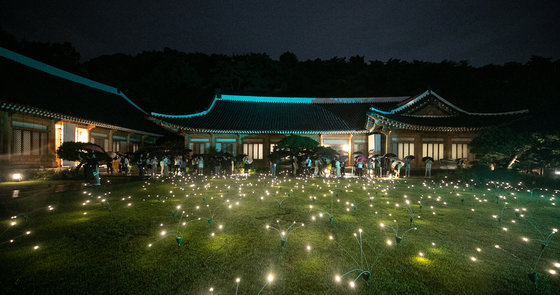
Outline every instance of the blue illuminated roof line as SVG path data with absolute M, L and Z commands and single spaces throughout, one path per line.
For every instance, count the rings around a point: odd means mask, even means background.
M 202 116 L 208 114 L 211 110 L 215 104 L 215 102 L 219 99 L 216 97 L 215 96 L 210 106 L 207 110 L 200 112 L 192 114 L 180 115 L 172 115 L 164 114 L 153 112 L 151 112 L 151 115 L 156 117 L 171 118 L 189 118 L 198 116 Z
M 524 109 L 515 111 L 503 112 L 485 113 L 469 112 L 453 104 L 445 99 L 434 92 L 430 90 L 426 90 L 426 91 L 422 93 L 416 97 L 405 104 L 389 111 L 382 111 L 373 107 L 370 107 L 370 110 L 381 114 L 387 114 L 391 115 L 403 110 L 415 104 L 429 95 L 432 95 L 438 99 L 445 104 L 459 112 L 469 115 L 508 115 L 528 113 L 528 109 Z
M 228 95 L 222 94 L 220 99 L 228 101 L 253 102 L 262 103 L 300 103 L 304 104 L 319 103 L 323 104 L 328 103 L 364 103 L 387 102 L 399 102 L 409 98 L 408 96 L 392 97 L 283 97 L 261 96 Z
M 80 76 L 57 68 L 36 60 L 25 56 L 4 48 L 0 47 L 0 56 L 21 64 L 60 78 L 64 79 L 113 94 L 120 96 L 136 108 L 145 114 L 149 114 L 133 102 L 123 93 L 114 87 L 103 84 Z
M 222 94 L 219 98 L 215 96 L 210 106 L 207 110 L 200 112 L 191 114 L 175 115 L 164 114 L 153 112 L 151 114 L 152 116 L 166 118 L 189 118 L 207 115 L 212 109 L 217 101 L 255 102 L 256 103 L 297 103 L 302 104 L 325 103 L 364 103 L 387 102 L 399 102 L 404 100 L 409 97 L 402 96 L 400 97 L 369 97 L 347 98 L 327 98 L 305 97 L 280 97 L 258 96 L 230 95 Z
M 307 104 L 312 103 L 315 98 L 293 97 L 276 97 L 254 96 L 249 96 L 229 95 L 221 94 L 221 100 L 233 101 L 248 102 L 272 103 L 303 103 Z

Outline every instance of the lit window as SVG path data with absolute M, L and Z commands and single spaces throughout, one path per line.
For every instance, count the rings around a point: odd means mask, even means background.
M 407 156 L 414 156 L 414 143 L 406 142 L 400 142 L 396 143 L 393 143 L 393 153 L 395 153 L 399 159 L 403 159 Z
M 89 134 L 87 129 L 81 128 L 76 128 L 75 135 L 75 141 L 78 142 L 82 142 L 86 143 L 89 142 Z
M 452 159 L 468 158 L 468 152 L 469 154 L 468 148 L 468 144 L 452 144 Z
M 44 132 L 31 131 L 27 130 L 14 129 L 13 134 L 13 144 L 12 153 L 15 155 L 23 155 L 27 156 L 32 155 L 46 155 L 48 152 L 48 142 L 47 138 L 48 134 Z
M 257 143 L 253 144 L 243 144 L 243 153 L 247 155 L 248 155 L 249 158 L 254 159 L 263 159 L 263 144 L 261 143 Z
M 444 144 L 442 143 L 424 143 L 422 147 L 422 157 L 431 157 L 435 160 L 439 160 L 443 158 L 444 158 Z
M 209 147 L 209 143 L 199 142 L 194 142 L 189 143 L 189 148 L 192 150 L 193 154 L 205 154 L 207 151 Z

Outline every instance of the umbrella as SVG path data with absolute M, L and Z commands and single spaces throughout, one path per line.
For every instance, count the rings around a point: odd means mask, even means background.
M 100 147 L 96 145 L 90 144 L 86 145 L 84 145 L 83 148 L 86 149 L 99 152 L 101 153 L 105 153 L 105 151 Z
M 411 160 L 415 159 L 415 156 L 411 155 L 406 156 L 404 159 L 408 159 Z
M 397 155 L 393 153 L 388 153 L 386 154 L 382 157 L 389 158 L 397 158 Z
M 434 159 L 431 157 L 423 157 L 422 160 L 423 161 L 425 162 L 429 160 L 433 162 L 434 162 Z
M 403 162 L 399 160 L 398 161 L 394 161 L 391 165 L 391 166 L 394 170 L 398 165 L 399 167 L 399 168 L 403 166 L 404 166 L 404 162 Z
M 355 161 L 358 162 L 360 160 L 365 161 L 363 162 L 367 161 L 367 158 L 365 156 L 361 155 L 360 155 L 356 157 Z

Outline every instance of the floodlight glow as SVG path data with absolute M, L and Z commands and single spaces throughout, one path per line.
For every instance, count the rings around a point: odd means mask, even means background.
M 12 176 L 12 180 L 16 181 L 20 181 L 22 180 L 22 176 L 21 173 L 13 173 Z

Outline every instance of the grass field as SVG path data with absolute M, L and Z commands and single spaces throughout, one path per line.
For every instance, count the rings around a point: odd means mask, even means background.
M 532 294 L 560 294 L 560 242 L 560 233 L 553 234 L 560 225 L 560 200 L 550 191 L 536 190 L 533 195 L 516 186 L 454 182 L 450 180 L 391 180 L 264 178 L 253 176 L 248 179 L 163 179 L 113 184 L 67 191 L 32 190 L 47 182 L 10 184 L 0 184 L 2 231 L 0 238 L 1 292 L 6 294 L 35 293 L 48 294 L 109 293 L 174 294 L 251 294 L 302 294 Z M 538 273 L 537 285 L 530 280 L 528 274 Z M 21 196 L 12 197 L 12 189 L 19 189 Z M 176 236 L 183 237 L 180 247 Z

